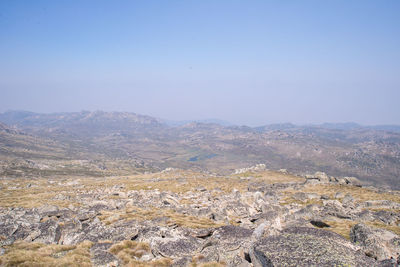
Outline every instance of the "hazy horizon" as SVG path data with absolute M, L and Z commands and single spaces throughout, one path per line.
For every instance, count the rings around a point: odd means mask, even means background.
M 400 124 L 364 124 L 352 121 L 327 121 L 315 123 L 294 123 L 289 121 L 275 122 L 269 122 L 262 124 L 253 124 L 243 123 L 239 124 L 229 121 L 218 118 L 199 118 L 180 120 L 175 120 L 167 118 L 162 117 L 152 116 L 148 114 L 143 114 L 131 111 L 120 111 L 112 110 L 108 111 L 100 110 L 81 110 L 77 111 L 51 112 L 38 112 L 27 110 L 16 110 L 11 109 L 0 112 L 2 114 L 9 112 L 30 112 L 36 114 L 56 114 L 69 113 L 92 112 L 112 112 L 133 113 L 139 115 L 149 116 L 162 121 L 164 123 L 168 124 L 172 126 L 182 125 L 186 123 L 194 122 L 209 123 L 214 123 L 219 124 L 225 126 L 239 126 L 258 127 L 271 125 L 278 124 L 292 124 L 296 126 L 316 126 L 326 124 L 335 124 L 339 125 L 344 124 L 355 124 L 366 127 L 373 126 L 396 126 L 400 127 Z
M 317 1 L 295 2 L 269 1 L 224 1 L 143 1 L 84 1 L 34 1 L 0 1 L 0 113 L 9 110 L 24 110 L 42 113 L 63 112 L 78 112 L 82 110 L 126 111 L 174 121 L 189 120 L 218 119 L 240 125 L 256 126 L 275 123 L 316 124 L 327 122 L 353 122 L 365 125 L 400 124 L 400 30 L 400 1 L 341 1 L 323 2 Z

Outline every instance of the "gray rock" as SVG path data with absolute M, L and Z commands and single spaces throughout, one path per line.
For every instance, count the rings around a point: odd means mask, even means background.
M 351 194 L 346 194 L 342 200 L 342 205 L 348 207 L 354 206 L 354 199 Z
M 38 208 L 38 212 L 41 214 L 44 214 L 56 212 L 59 210 L 57 206 L 51 205 L 44 205 Z
M 396 222 L 400 220 L 400 218 L 399 214 L 393 211 L 381 210 L 374 213 L 374 217 L 388 225 L 395 225 Z
M 342 192 L 336 192 L 335 194 L 335 198 L 338 199 L 344 198 L 345 196 L 346 195 Z
M 189 237 L 165 238 L 159 239 L 161 238 L 154 239 L 151 244 L 153 249 L 159 254 L 164 257 L 167 257 L 175 259 L 185 256 L 189 256 L 193 254 L 201 248 L 201 241 L 195 238 L 189 236 Z
M 361 187 L 362 185 L 362 183 L 358 178 L 354 177 L 344 177 L 344 179 L 346 182 L 346 184 L 349 184 L 354 186 Z
M 94 266 L 113 266 L 113 263 L 118 263 L 118 259 L 112 254 L 107 250 L 112 246 L 112 243 L 95 243 L 90 249 L 92 257 L 91 259 Z
M 326 173 L 322 172 L 316 172 L 312 175 L 307 175 L 305 176 L 306 180 L 306 183 L 329 183 L 330 181 L 330 179 Z
M 238 266 L 244 264 L 245 258 L 244 260 L 242 251 L 248 251 L 251 245 L 253 232 L 252 230 L 241 227 L 229 225 L 230 226 L 217 227 L 209 241 L 209 251 L 215 251 L 216 255 L 219 261 L 226 262 L 228 266 Z
M 264 230 L 267 225 L 266 223 L 262 223 L 254 230 L 253 235 L 253 237 L 256 239 L 258 239 L 262 237 L 264 233 Z
M 57 243 L 60 239 L 61 235 L 61 229 L 57 221 L 51 220 L 47 220 L 49 221 L 44 222 L 39 225 L 39 233 L 36 238 L 33 238 L 32 241 L 39 242 L 47 244 Z
M 377 266 L 376 261 L 359 252 L 351 243 L 339 235 L 332 232 L 318 229 L 302 227 L 293 227 L 283 230 L 281 234 L 264 238 L 255 243 L 250 251 L 250 257 L 254 267 L 269 266 Z
M 373 228 L 362 224 L 357 224 L 351 228 L 350 235 L 351 241 L 357 245 L 361 246 L 366 255 L 367 255 L 378 260 L 384 260 L 394 258 L 399 260 L 400 252 L 400 237 L 393 233 L 382 229 Z
M 324 200 L 323 203 L 323 212 L 324 214 L 334 216 L 339 218 L 350 219 L 351 217 L 347 211 L 345 209 L 341 203 L 337 200 Z
M 325 200 L 327 200 L 331 198 L 327 195 L 321 195 L 320 199 Z
M 167 196 L 163 197 L 163 204 L 171 206 L 175 206 L 179 205 L 179 200 L 176 198 L 170 195 L 165 195 Z

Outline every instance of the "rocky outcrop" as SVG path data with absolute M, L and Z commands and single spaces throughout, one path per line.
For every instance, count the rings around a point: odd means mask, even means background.
M 86 242 L 91 244 L 87 257 L 94 266 L 123 266 L 128 264 L 148 266 L 156 262 L 166 262 L 165 266 L 187 266 L 211 263 L 229 266 L 391 266 L 399 260 L 399 237 L 388 230 L 372 228 L 366 225 L 379 225 L 383 228 L 397 230 L 400 215 L 398 211 L 400 207 L 398 193 L 385 191 L 381 196 L 379 190 L 360 188 L 347 184 L 340 185 L 336 182 L 309 184 L 300 178 L 286 182 L 267 182 L 259 177 L 247 178 L 234 176 L 230 178 L 194 178 L 194 182 L 181 177 L 167 180 L 166 175 L 179 175 L 175 172 L 162 172 L 159 177 L 140 178 L 129 184 L 128 179 L 120 179 L 113 183 L 100 179 L 101 188 L 96 188 L 82 180 L 45 181 L 46 190 L 57 185 L 57 193 L 44 205 L 40 203 L 37 208 L 26 208 L 18 207 L 0 208 L 0 254 L 8 255 L 14 245 L 21 243 L 73 247 Z M 0 192 L 4 198 L 16 190 L 38 190 L 33 181 L 29 181 L 30 189 L 23 183 L 3 184 L 6 189 Z M 184 186 L 190 181 L 195 185 L 185 190 L 169 185 L 173 183 Z M 145 251 L 131 251 L 136 243 L 146 248 Z M 351 242 L 333 232 L 338 232 L 348 238 L 351 225 L 355 225 L 351 230 Z M 365 201 L 364 193 L 375 198 Z M 140 188 L 135 190 L 136 183 L 140 184 Z M 214 188 L 208 185 L 214 181 Z M 155 187 L 162 185 L 165 190 Z M 63 203 L 60 207 L 53 203 Z M 0 261 L 6 257 L 0 256 Z
M 270 236 L 257 241 L 253 246 L 250 252 L 251 261 L 255 267 L 280 266 L 372 266 L 378 266 L 374 260 L 357 251 L 357 248 L 344 238 L 334 233 L 328 231 L 311 228 L 301 227 L 293 227 L 284 230 L 278 235 Z
M 400 237 L 391 232 L 381 229 L 372 228 L 367 226 L 363 224 L 358 224 L 353 226 L 350 232 L 350 237 L 352 242 L 357 245 L 361 246 L 366 255 L 367 255 L 378 260 L 395 259 L 398 264 L 400 264 Z
M 234 172 L 234 174 L 240 174 L 248 172 L 254 172 L 266 170 L 266 165 L 264 164 L 257 164 L 257 165 L 246 168 L 236 169 Z
M 307 179 L 307 183 L 329 183 L 330 181 L 330 179 L 326 173 L 322 172 L 316 172 L 312 175 L 306 175 L 305 178 Z

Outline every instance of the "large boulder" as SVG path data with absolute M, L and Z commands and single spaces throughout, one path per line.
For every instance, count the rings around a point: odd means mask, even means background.
M 206 239 L 202 246 L 201 250 L 199 252 L 204 258 L 208 262 L 225 262 L 227 266 L 248 266 L 248 263 L 245 258 L 245 254 L 249 249 L 251 245 L 253 231 L 239 226 L 227 225 L 229 226 L 223 226 L 215 229 L 210 237 Z
M 328 183 L 330 182 L 330 178 L 329 177 L 326 173 L 317 171 L 319 172 L 316 172 L 312 175 L 307 175 L 305 176 L 307 184 L 308 183 L 312 183 L 310 184 L 317 183 Z
M 362 187 L 362 183 L 358 178 L 354 177 L 344 177 L 343 179 L 345 180 L 346 184 L 348 184 L 353 185 L 358 187 Z
M 271 236 L 261 239 L 254 244 L 250 251 L 250 257 L 254 267 L 269 266 L 377 266 L 376 261 L 368 257 L 357 249 L 355 246 L 341 236 L 329 231 L 305 227 L 292 227 L 284 230 L 278 235 Z
M 393 233 L 389 231 L 384 230 L 370 227 L 363 224 L 357 224 L 351 228 L 350 235 L 351 241 L 356 244 L 361 246 L 366 255 L 367 255 L 378 260 L 392 259 L 396 259 L 400 264 L 400 237 Z
M 350 219 L 351 217 L 349 213 L 338 200 L 324 200 L 323 203 L 323 208 L 322 213 L 325 215 L 334 216 L 343 219 Z

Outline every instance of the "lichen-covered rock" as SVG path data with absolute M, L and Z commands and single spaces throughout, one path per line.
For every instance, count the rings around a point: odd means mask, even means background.
M 250 251 L 251 261 L 255 267 L 268 266 L 377 266 L 376 261 L 366 256 L 362 253 L 353 245 L 348 241 L 339 235 L 325 230 L 303 227 L 291 227 L 282 231 L 281 234 L 267 237 L 260 240 L 255 243 Z
M 39 233 L 37 237 L 32 239 L 34 240 L 33 241 L 37 242 L 46 243 L 44 244 L 58 243 L 59 240 L 61 236 L 61 232 L 59 224 L 55 221 L 53 220 L 49 220 L 44 222 L 39 225 Z
M 349 213 L 338 200 L 324 200 L 323 203 L 323 214 L 328 215 L 329 215 L 344 219 L 350 219 L 351 217 Z
M 202 241 L 192 237 L 177 237 L 175 238 L 155 238 L 151 243 L 152 248 L 154 249 L 155 253 L 159 254 L 164 257 L 173 258 L 180 258 L 185 256 L 189 256 L 200 249 Z
M 248 251 L 251 245 L 253 232 L 252 230 L 237 226 L 230 225 L 228 226 L 223 226 L 215 229 L 213 233 L 209 238 L 205 240 L 199 253 L 203 254 L 207 262 L 217 261 L 224 262 L 229 266 L 237 266 L 245 264 L 248 262 L 244 259 L 244 255 L 243 251 Z
M 386 224 L 390 225 L 394 225 L 396 222 L 400 220 L 400 213 L 398 212 L 384 210 L 380 210 L 374 213 L 375 218 L 381 221 Z
M 112 243 L 108 242 L 103 242 L 101 243 L 96 243 L 90 248 L 92 258 L 91 259 L 94 266 L 114 266 L 118 263 L 118 259 L 112 254 L 108 251 L 109 249 L 112 245 Z
M 378 229 L 367 226 L 363 224 L 357 224 L 353 226 L 350 232 L 350 237 L 352 242 L 362 247 L 362 248 L 366 255 L 367 255 L 378 260 L 382 260 L 394 258 L 399 260 L 400 254 L 400 237 L 393 233 L 382 229 Z

